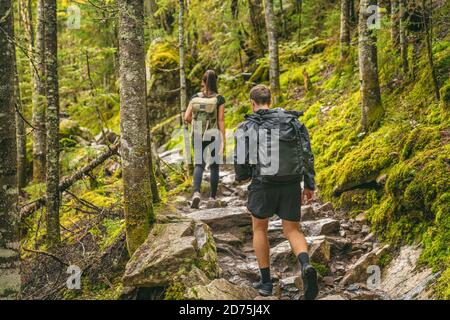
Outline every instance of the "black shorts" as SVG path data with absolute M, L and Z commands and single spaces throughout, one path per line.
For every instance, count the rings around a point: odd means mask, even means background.
M 292 221 L 300 221 L 301 213 L 300 214 L 301 204 L 301 189 L 300 182 L 292 183 L 281 185 L 271 185 L 252 182 L 248 188 L 249 192 L 247 208 L 255 218 L 263 219 L 271 217 L 275 214 L 283 220 Z

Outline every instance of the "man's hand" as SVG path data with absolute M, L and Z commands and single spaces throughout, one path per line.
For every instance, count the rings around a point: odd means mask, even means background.
M 305 205 L 308 204 L 310 204 L 312 202 L 314 195 L 314 191 L 305 188 L 303 191 L 301 199 L 301 203 Z

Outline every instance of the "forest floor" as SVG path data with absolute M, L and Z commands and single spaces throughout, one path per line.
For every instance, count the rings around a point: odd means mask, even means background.
M 363 299 L 399 299 L 430 298 L 430 286 L 437 277 L 430 269 L 423 269 L 416 265 L 420 252 L 418 247 L 406 246 L 398 250 L 391 249 L 389 245 L 380 244 L 369 228 L 364 214 L 350 220 L 345 212 L 334 210 L 331 203 L 321 203 L 316 201 L 310 205 L 303 206 L 301 226 L 309 244 L 311 258 L 319 274 L 320 291 L 318 299 L 358 300 Z M 259 280 L 259 270 L 252 246 L 251 225 L 250 215 L 246 208 L 247 185 L 235 185 L 234 174 L 228 167 L 221 171 L 221 181 L 218 200 L 214 201 L 203 200 L 199 210 L 191 209 L 188 204 L 188 197 L 180 197 L 176 198 L 178 211 L 184 215 L 208 224 L 212 230 L 217 249 L 219 263 L 223 272 L 222 277 L 234 284 L 245 286 L 250 286 L 252 282 Z M 274 216 L 269 223 L 269 236 L 271 248 L 271 265 L 274 284 L 274 297 L 257 297 L 257 299 L 302 299 L 303 293 L 300 269 L 296 259 L 292 253 L 288 242 L 283 236 L 280 218 Z M 209 175 L 205 172 L 204 177 L 207 181 Z

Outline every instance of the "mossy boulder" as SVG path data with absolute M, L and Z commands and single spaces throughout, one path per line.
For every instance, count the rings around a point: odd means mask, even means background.
M 123 278 L 125 286 L 144 287 L 168 287 L 172 286 L 182 278 L 189 274 L 194 268 L 198 268 L 209 280 L 218 277 L 220 273 L 220 268 L 217 262 L 217 256 L 215 244 L 211 233 L 208 226 L 200 222 L 196 222 L 190 219 L 180 219 L 180 221 L 173 221 L 155 226 L 144 243 L 138 248 L 128 263 Z

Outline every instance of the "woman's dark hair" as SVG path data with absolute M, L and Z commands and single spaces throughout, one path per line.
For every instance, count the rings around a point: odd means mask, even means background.
M 216 94 L 218 93 L 217 84 L 217 77 L 216 73 L 212 70 L 207 70 L 204 74 L 202 80 L 204 82 L 205 86 L 206 95 L 210 96 L 208 95 Z

